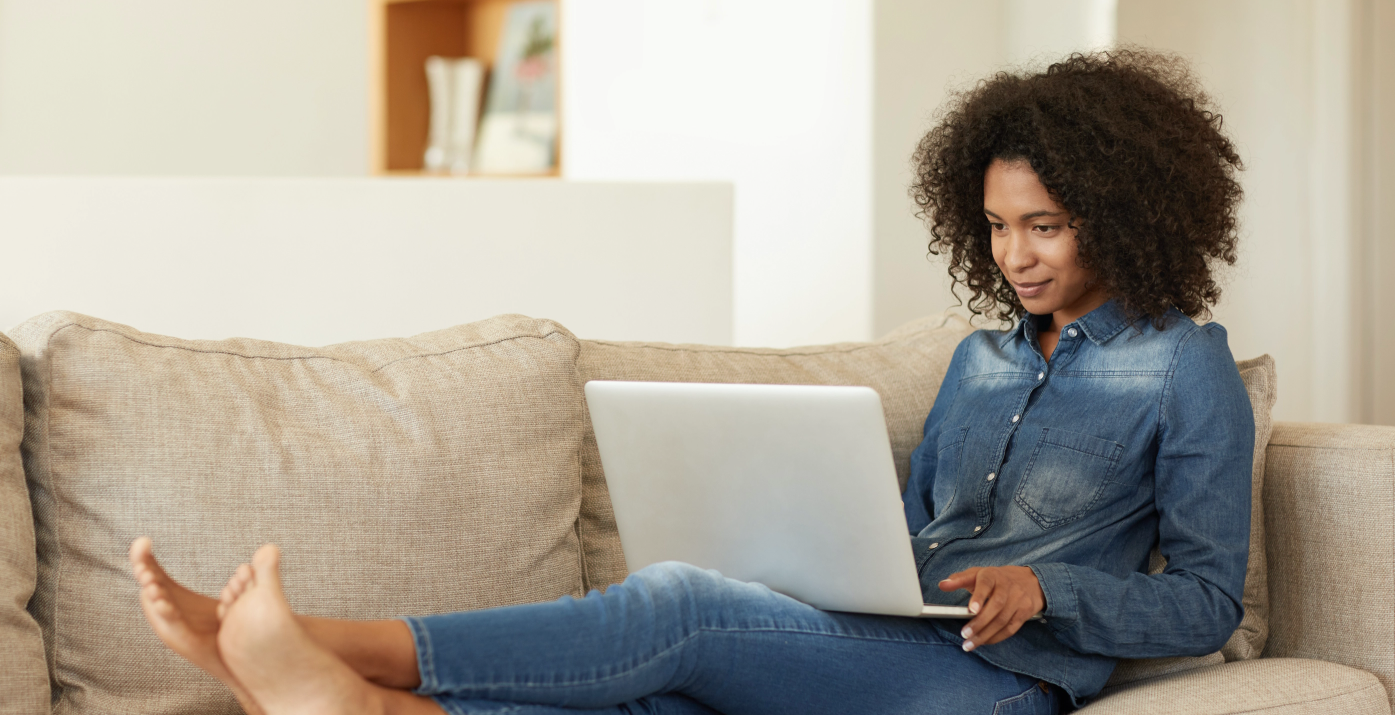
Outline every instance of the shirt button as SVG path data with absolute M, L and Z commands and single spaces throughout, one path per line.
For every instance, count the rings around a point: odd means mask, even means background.
M 979 532 L 982 530 L 982 526 L 975 526 L 974 528 L 974 532 Z
M 929 545 L 929 549 L 934 549 L 938 548 L 940 544 L 938 542 L 934 542 Z
M 1078 334 L 1078 330 L 1074 328 L 1070 328 L 1068 331 L 1068 335 L 1071 337 L 1076 337 Z
M 1011 419 L 1012 424 L 1013 423 L 1017 423 L 1020 419 L 1020 415 L 1014 415 Z
M 996 473 L 990 473 L 987 477 L 987 481 L 993 481 L 996 477 Z
M 1044 372 L 1039 372 L 1038 376 L 1037 377 L 1038 380 L 1042 380 L 1044 378 L 1045 374 Z

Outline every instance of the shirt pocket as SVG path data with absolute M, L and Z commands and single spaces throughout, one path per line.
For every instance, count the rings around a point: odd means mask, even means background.
M 1051 529 L 1077 520 L 1094 508 L 1110 482 L 1124 448 L 1122 444 L 1085 434 L 1050 428 L 1044 429 L 1028 463 L 1014 499 L 1018 506 L 1044 529 Z
M 960 478 L 960 466 L 962 454 L 969 427 L 962 427 L 958 430 L 943 434 L 936 455 L 936 477 L 932 492 L 932 496 L 935 512 L 934 517 L 938 518 L 953 501 Z

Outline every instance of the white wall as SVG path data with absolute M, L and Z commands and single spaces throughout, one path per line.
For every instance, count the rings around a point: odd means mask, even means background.
M 569 178 L 615 180 L 720 180 L 736 182 L 735 337 L 742 344 L 781 345 L 871 337 L 870 157 L 870 0 L 813 0 L 797 5 L 779 0 L 567 0 L 563 159 Z M 0 0 L 0 174 L 359 175 L 368 172 L 366 0 L 200 0 Z
M 1002 0 L 1003 22 L 1006 60 L 1012 64 L 1028 62 L 1045 64 L 1071 53 L 1110 46 L 1115 42 L 1117 27 L 1117 0 Z
M 1232 352 L 1241 357 L 1272 353 L 1279 371 L 1279 399 L 1274 412 L 1279 419 L 1329 421 L 1395 421 L 1388 403 L 1394 393 L 1380 366 L 1395 365 L 1395 354 L 1389 346 L 1392 314 L 1377 298 L 1382 276 L 1369 274 L 1366 267 L 1389 255 L 1394 235 L 1383 220 L 1366 220 L 1376 209 L 1371 193 L 1382 176 L 1389 182 L 1395 163 L 1371 157 L 1378 138 L 1388 147 L 1395 125 L 1373 121 L 1372 74 L 1390 77 L 1389 52 L 1378 73 L 1370 55 L 1375 5 L 1385 5 L 1385 28 L 1390 29 L 1388 0 L 1234 0 L 1225 4 L 1201 0 L 1120 0 L 1119 38 L 1174 51 L 1189 59 L 1225 117 L 1225 130 L 1236 142 L 1248 169 L 1240 176 L 1247 195 L 1241 211 L 1241 262 L 1231 274 L 1215 318 L 1229 329 Z M 1384 394 L 1381 406 L 1371 397 Z
M 731 193 L 729 185 L 581 183 L 539 180 L 469 181 L 395 179 L 69 178 L 0 178 L 0 236 L 6 237 L 5 278 L 0 284 L 0 329 L 50 309 L 71 310 L 182 338 L 251 337 L 312 345 L 419 333 L 511 311 L 556 320 L 581 337 L 729 344 L 731 340 Z
M 1395 421 L 1395 230 L 1380 210 L 1395 203 L 1395 51 L 1395 4 L 1387 0 L 1116 0 L 901 0 L 566 0 L 566 159 L 574 177 L 715 179 L 735 182 L 733 337 L 738 343 L 779 345 L 877 336 L 908 319 L 952 305 L 942 262 L 926 260 L 925 233 L 906 195 L 910 153 L 949 91 L 1006 63 L 1045 58 L 1098 43 L 1115 11 L 1119 38 L 1181 51 L 1213 91 L 1248 164 L 1242 254 L 1217 316 L 1230 330 L 1236 355 L 1275 354 L 1280 370 L 1280 418 Z M 0 0 L 0 174 L 354 175 L 367 172 L 367 17 L 361 0 Z
M 779 0 L 568 0 L 566 15 L 563 164 L 568 177 L 612 180 L 707 179 L 732 181 L 735 186 L 735 339 L 738 344 L 773 346 L 871 338 L 873 332 L 871 298 L 871 0 L 806 0 L 795 5 Z
M 1371 148 L 1363 182 L 1367 188 L 1364 226 L 1370 241 L 1360 258 L 1365 264 L 1365 283 L 1370 288 L 1367 320 L 1359 334 L 1366 337 L 1365 382 L 1371 387 L 1362 396 L 1363 421 L 1395 426 L 1395 336 L 1395 221 L 1390 220 L 1389 209 L 1395 206 L 1395 43 L 1388 40 L 1395 36 L 1395 2 L 1386 1 L 1374 3 L 1366 25 L 1366 46 L 1371 53 L 1371 71 L 1365 80 L 1370 101 L 1366 130 Z
M 368 171 L 368 53 L 366 0 L 0 0 L 0 174 L 362 175 Z
M 933 126 L 936 113 L 956 90 L 964 89 L 1006 65 L 1053 60 L 1070 52 L 1111 43 L 1115 24 L 1115 0 L 1002 0 L 998 2 L 961 2 L 957 0 L 875 0 L 874 31 L 873 153 L 874 333 L 880 336 L 909 320 L 960 305 L 951 292 L 944 260 L 927 254 L 928 233 L 906 191 L 913 179 L 911 157 L 921 137 Z

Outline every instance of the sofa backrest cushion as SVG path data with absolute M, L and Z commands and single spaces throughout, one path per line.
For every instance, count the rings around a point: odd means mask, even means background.
M 131 713 L 238 712 L 227 690 L 163 647 L 142 619 L 125 554 L 132 539 L 148 534 L 170 574 L 198 592 L 214 595 L 260 543 L 275 542 L 283 549 L 285 586 L 291 605 L 304 614 L 362 619 L 433 613 L 545 600 L 582 592 L 579 544 L 575 529 L 580 497 L 579 462 L 584 405 L 576 370 L 577 342 L 562 326 L 513 315 L 416 336 L 309 348 L 251 340 L 191 341 L 152 335 L 97 319 L 60 311 L 31 319 L 13 332 L 23 354 L 27 427 L 23 446 L 36 517 L 38 584 L 31 608 L 44 632 L 57 712 Z
M 903 488 L 909 473 L 909 455 L 923 438 L 923 426 L 957 344 L 974 330 L 965 319 L 948 313 L 911 322 L 878 341 L 782 349 L 739 348 L 628 342 L 583 341 L 578 366 L 582 380 L 622 380 L 729 383 L 859 385 L 876 389 L 882 399 L 899 479 Z M 588 423 L 583 450 L 583 498 L 579 522 L 588 586 L 597 589 L 624 579 L 627 572 L 595 440 Z
M 24 415 L 19 348 L 7 337 L 0 334 L 0 715 L 46 715 L 50 712 L 48 678 L 40 627 L 26 608 L 35 587 L 36 577 L 35 539 L 31 506 L 22 463 L 20 447 L 24 429 Z
M 1260 657 L 1267 641 L 1269 629 L 1269 597 L 1263 491 L 1266 454 L 1273 427 L 1272 410 L 1277 398 L 1276 368 L 1272 357 L 1266 355 L 1236 363 L 1251 400 L 1255 426 L 1255 446 L 1252 470 L 1252 504 L 1250 550 L 1243 600 L 1245 612 L 1241 625 L 1221 650 L 1227 661 L 1247 660 Z

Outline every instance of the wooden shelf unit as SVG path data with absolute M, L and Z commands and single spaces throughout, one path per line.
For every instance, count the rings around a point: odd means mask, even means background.
M 424 65 L 428 56 L 473 57 L 485 64 L 487 81 L 495 59 L 508 9 L 515 0 L 370 0 L 371 59 L 374 73 L 371 97 L 372 168 L 375 174 L 387 176 L 453 176 L 423 171 L 423 159 L 429 132 L 429 92 Z M 561 176 L 560 155 L 561 129 L 559 124 L 557 162 L 550 172 L 528 176 Z M 557 99 L 560 122 L 560 95 Z M 559 7 L 559 43 L 561 36 Z

